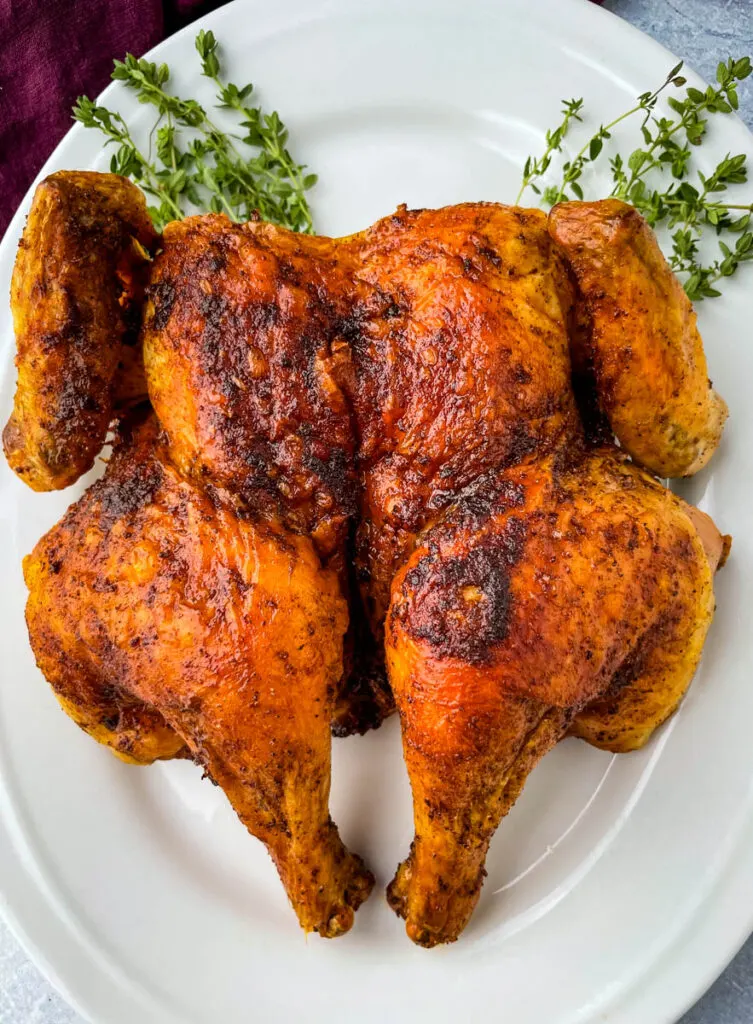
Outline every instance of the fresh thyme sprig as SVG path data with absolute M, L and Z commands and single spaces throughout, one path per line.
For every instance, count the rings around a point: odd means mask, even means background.
M 582 121 L 580 114 L 583 107 L 583 98 L 564 100 L 562 110 L 563 120 L 554 130 L 547 130 L 545 138 L 547 145 L 543 154 L 540 158 L 528 157 L 525 164 L 523 178 L 520 189 L 516 198 L 516 205 L 518 205 L 527 187 L 531 188 L 537 195 L 541 195 L 541 189 L 535 184 L 535 180 L 546 174 L 555 152 L 561 152 L 563 142 L 573 120 Z
M 117 152 L 111 161 L 111 171 L 131 178 L 140 184 L 144 191 L 160 200 L 160 209 L 149 208 L 155 222 L 159 228 L 165 221 L 179 219 L 184 215 L 175 198 L 175 189 L 166 177 L 166 172 L 158 170 L 138 149 L 130 134 L 127 124 L 120 114 L 97 105 L 86 96 L 80 96 L 74 108 L 74 117 L 87 127 L 98 128 L 112 142 L 119 144 Z
M 181 219 L 194 209 L 226 213 L 234 221 L 245 221 L 258 214 L 264 219 L 294 230 L 309 233 L 314 229 L 306 194 L 318 179 L 293 159 L 287 147 L 288 132 L 276 112 L 269 114 L 248 102 L 254 88 L 250 83 L 242 88 L 222 80 L 218 44 L 212 32 L 200 31 L 195 42 L 203 73 L 216 85 L 218 108 L 240 115 L 241 135 L 224 132 L 195 99 L 184 100 L 165 91 L 171 75 L 168 66 L 127 55 L 123 61 L 115 60 L 112 78 L 136 92 L 139 102 L 154 106 L 159 114 L 149 136 L 150 144 L 146 156 L 137 146 L 123 117 L 82 96 L 73 108 L 73 118 L 90 128 L 98 128 L 117 149 L 110 164 L 112 172 L 133 178 L 156 203 L 148 208 L 158 231 L 171 220 Z
M 701 144 L 707 131 L 709 115 L 728 113 L 738 108 L 737 84 L 749 76 L 753 70 L 749 56 L 720 63 L 717 69 L 717 84 L 703 91 L 690 86 L 682 99 L 672 95 L 667 102 L 678 117 L 672 118 L 654 115 L 658 99 L 667 86 L 683 87 L 687 80 L 680 75 L 682 64 L 675 66 L 658 89 L 640 96 L 633 107 L 596 131 L 572 159 L 562 165 L 560 182 L 541 189 L 535 183 L 547 173 L 554 152 L 559 152 L 573 122 L 583 111 L 583 100 L 568 100 L 563 107 L 564 120 L 557 129 L 546 135 L 547 149 L 540 160 L 529 159 L 524 167 L 523 184 L 518 200 L 529 185 L 549 206 L 566 199 L 583 199 L 585 195 L 582 180 L 585 169 L 599 158 L 616 125 L 642 112 L 640 130 L 643 143 L 625 158 L 619 152 L 609 158 L 613 184 L 611 195 L 634 205 L 653 227 L 664 225 L 672 232 L 671 267 L 684 278 L 684 288 L 693 301 L 720 295 L 715 285 L 723 278 L 732 276 L 742 263 L 753 261 L 753 233 L 746 230 L 752 221 L 753 204 L 729 203 L 718 198 L 730 185 L 747 182 L 746 154 L 727 155 L 708 177 L 696 170 L 695 184 L 688 180 L 692 162 L 692 148 Z M 706 265 L 701 261 L 700 246 L 705 231 L 713 231 L 719 238 L 719 257 Z M 721 237 L 726 233 L 739 235 L 733 247 Z
M 317 177 L 314 173 L 305 174 L 305 167 L 296 163 L 287 149 L 288 133 L 277 113 L 263 114 L 261 108 L 250 106 L 245 102 L 253 90 L 250 84 L 239 90 L 232 82 L 226 86 L 220 80 L 220 68 L 217 56 L 218 45 L 211 31 L 205 33 L 202 29 L 197 36 L 196 47 L 202 59 L 202 74 L 214 81 L 222 109 L 231 110 L 242 116 L 241 125 L 247 130 L 242 142 L 260 150 L 250 168 L 251 176 L 266 183 L 266 189 L 257 196 L 260 201 L 259 212 L 264 219 L 274 220 L 266 212 L 266 199 L 271 196 L 278 201 L 284 201 L 290 228 L 309 233 L 313 230 L 311 215 L 304 194 L 317 183 Z M 241 188 L 251 186 L 240 160 L 234 167 L 231 177 Z
M 669 74 L 660 87 L 653 92 L 648 92 L 641 95 L 634 106 L 605 125 L 601 125 L 598 130 L 586 143 L 573 159 L 564 163 L 562 181 L 559 187 L 545 190 L 545 200 L 553 205 L 566 197 L 568 188 L 576 199 L 583 199 L 583 191 L 579 181 L 588 162 L 593 163 L 600 155 L 605 141 L 611 139 L 611 131 L 619 124 L 641 111 L 645 112 L 644 123 L 649 119 L 660 94 L 672 83 L 679 85 L 685 84 L 685 79 L 678 75 L 683 66 L 681 61 Z

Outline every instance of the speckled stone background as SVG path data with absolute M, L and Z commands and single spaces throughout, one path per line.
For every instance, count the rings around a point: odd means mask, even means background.
M 707 80 L 713 80 L 717 62 L 731 55 L 753 54 L 753 0 L 605 0 L 604 6 L 654 37 L 684 59 Z M 30 962 L 7 927 L 0 920 L 0 1024 L 83 1024 L 82 1018 L 67 1006 Z M 753 1024 L 753 941 L 752 937 L 724 974 L 700 1002 L 684 1016 L 679 1024 Z M 741 89 L 741 116 L 753 129 L 753 75 Z

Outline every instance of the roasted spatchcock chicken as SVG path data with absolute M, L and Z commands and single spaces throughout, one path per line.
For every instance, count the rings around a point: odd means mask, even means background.
M 458 939 L 479 899 L 489 841 L 538 760 L 567 734 L 614 752 L 638 749 L 679 704 L 696 668 L 714 607 L 712 576 L 729 547 L 710 519 L 667 490 L 657 478 L 689 476 L 707 463 L 720 439 L 727 407 L 711 386 L 693 310 L 640 215 L 619 201 L 560 204 L 551 213 L 484 203 L 394 213 L 362 233 L 341 239 L 300 236 L 264 223 L 235 224 L 219 214 L 188 218 L 154 235 L 139 190 L 115 175 L 60 172 L 39 185 L 18 256 L 11 295 L 18 343 L 18 389 L 3 441 L 11 468 L 36 491 L 65 487 L 90 468 L 114 428 L 113 450 L 105 472 L 24 560 L 29 634 L 38 664 L 73 721 L 127 762 L 190 757 L 223 789 L 246 828 L 267 845 L 303 928 L 331 937 L 347 931 L 374 881 L 361 859 L 345 848 L 329 815 L 330 736 L 373 727 L 397 705 L 414 799 L 415 841 L 387 891 L 412 940 L 425 947 Z

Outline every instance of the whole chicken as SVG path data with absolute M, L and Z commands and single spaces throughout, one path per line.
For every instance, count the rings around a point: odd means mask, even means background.
M 15 411 L 4 437 L 10 464 L 37 489 L 65 486 L 88 468 L 110 422 L 119 422 L 108 470 L 25 560 L 30 638 L 40 667 L 73 720 L 122 757 L 142 764 L 160 757 L 192 757 L 224 789 L 244 824 L 268 846 L 303 927 L 330 936 L 345 932 L 374 881 L 358 857 L 346 851 L 328 814 L 329 735 L 373 727 L 397 705 L 414 799 L 415 841 L 387 891 L 412 940 L 426 947 L 458 939 L 479 897 L 489 841 L 537 761 L 567 733 L 616 752 L 640 747 L 680 703 L 696 667 L 714 608 L 712 577 L 730 547 L 709 518 L 670 493 L 654 475 L 690 475 L 706 463 L 719 443 L 727 407 L 710 386 L 693 310 L 638 213 L 618 201 L 561 204 L 550 213 L 479 203 L 426 211 L 399 210 L 362 233 L 341 239 L 300 236 L 260 222 L 239 225 L 213 214 L 170 224 L 160 240 L 146 231 L 139 193 L 120 178 L 62 172 L 39 186 L 13 280 L 20 372 Z M 39 222 L 53 195 L 60 220 L 54 243 Z M 134 409 L 142 350 L 149 406 Z M 96 408 L 96 430 L 68 410 L 71 393 L 79 409 Z M 135 346 L 128 332 L 143 293 L 142 328 Z M 72 266 L 83 244 L 88 248 L 83 273 Z

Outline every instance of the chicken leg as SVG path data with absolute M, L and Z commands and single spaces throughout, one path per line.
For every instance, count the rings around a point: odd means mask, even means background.
M 309 540 L 271 523 L 263 524 L 240 518 L 225 494 L 204 494 L 178 475 L 159 446 L 156 422 L 152 416 L 124 434 L 106 473 L 40 542 L 24 564 L 29 596 L 27 619 L 31 642 L 40 667 L 73 717 L 96 738 L 136 761 L 175 754 L 182 745 L 224 791 L 244 825 L 268 846 L 303 929 L 331 937 L 347 931 L 374 881 L 360 859 L 346 850 L 328 813 L 330 778 L 330 721 L 335 688 L 340 672 L 347 611 L 335 572 L 322 568 Z M 135 730 L 132 707 L 143 709 Z
M 424 947 L 455 940 L 467 923 L 479 896 L 489 841 L 538 760 L 563 736 L 577 714 L 575 732 L 613 750 L 639 746 L 676 707 L 691 680 L 713 612 L 712 568 L 687 505 L 612 449 L 563 454 L 510 469 L 469 500 L 461 498 L 442 523 L 429 530 L 394 582 L 387 626 L 387 659 L 403 730 L 404 751 L 413 790 L 416 838 L 388 891 L 391 904 L 406 920 L 409 937 Z

